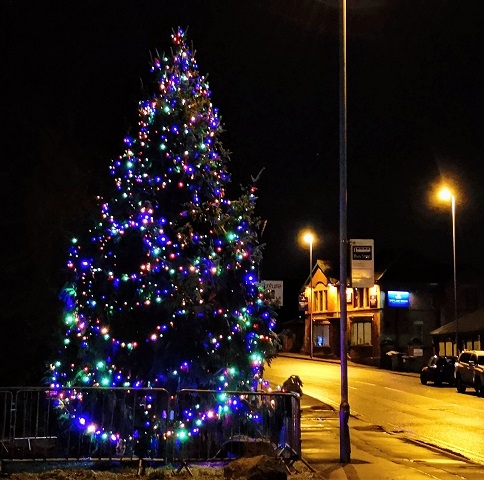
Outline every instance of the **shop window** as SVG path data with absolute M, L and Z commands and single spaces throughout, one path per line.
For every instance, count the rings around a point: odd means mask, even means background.
M 372 319 L 367 317 L 362 317 L 360 318 L 356 317 L 352 319 L 351 325 L 351 329 L 350 336 L 351 345 L 371 345 L 371 337 L 372 323 Z
M 313 336 L 314 346 L 319 347 L 329 346 L 329 324 L 315 324 L 313 328 Z
M 353 306 L 354 308 L 358 308 L 360 300 L 360 293 L 358 289 L 356 287 L 353 292 L 354 295 L 353 300 Z
M 323 311 L 323 291 L 319 290 L 315 291 L 314 292 L 314 310 L 315 312 L 319 312 Z
M 353 304 L 354 308 L 368 308 L 370 304 L 369 292 L 369 288 L 355 288 L 354 291 L 354 302 Z

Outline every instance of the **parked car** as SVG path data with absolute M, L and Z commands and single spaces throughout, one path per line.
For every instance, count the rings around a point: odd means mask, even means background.
M 467 387 L 474 388 L 478 396 L 484 396 L 484 351 L 480 350 L 464 350 L 459 356 L 459 358 L 455 366 L 455 372 L 456 388 L 459 393 L 464 393 Z
M 434 355 L 429 360 L 427 364 L 422 369 L 420 373 L 420 382 L 424 385 L 431 381 L 434 385 L 441 385 L 442 383 L 446 383 L 450 385 L 454 385 L 455 381 L 454 373 L 457 357 L 453 356 L 442 356 Z

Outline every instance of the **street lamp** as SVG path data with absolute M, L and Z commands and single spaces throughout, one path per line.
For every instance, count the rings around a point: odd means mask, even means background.
M 348 243 L 347 238 L 347 108 L 346 33 L 346 0 L 341 0 L 340 17 L 340 71 L 339 94 L 339 134 L 340 144 L 339 167 L 339 177 L 340 193 L 339 197 L 340 211 L 340 226 L 339 230 L 340 250 L 340 354 L 341 398 L 339 416 L 340 422 L 340 463 L 350 463 L 351 449 L 349 430 L 350 409 L 348 391 L 348 374 L 346 337 L 347 315 L 346 295 Z
M 456 217 L 455 196 L 449 188 L 445 187 L 439 191 L 439 198 L 442 200 L 447 201 L 451 200 L 452 226 L 453 259 L 453 277 L 454 299 L 454 309 L 455 331 L 456 356 L 459 352 L 459 339 L 458 326 L 457 303 L 456 258 Z
M 312 262 L 313 264 L 312 256 L 312 252 L 313 246 L 314 236 L 311 232 L 307 232 L 303 238 L 305 242 L 309 244 L 309 283 L 310 295 L 308 309 L 309 313 L 310 335 L 310 358 L 313 359 L 313 296 L 312 273 Z

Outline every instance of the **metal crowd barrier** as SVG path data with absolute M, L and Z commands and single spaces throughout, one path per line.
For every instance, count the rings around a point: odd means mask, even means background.
M 222 391 L 184 389 L 171 396 L 165 389 L 151 388 L 110 388 L 94 387 L 62 389 L 35 387 L 8 387 L 0 390 L 0 460 L 3 464 L 9 461 L 120 461 L 145 460 L 167 464 L 222 460 L 262 454 L 277 455 L 288 461 L 301 459 L 300 412 L 299 396 L 293 393 Z

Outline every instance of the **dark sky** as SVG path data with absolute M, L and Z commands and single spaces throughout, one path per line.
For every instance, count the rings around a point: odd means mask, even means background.
M 219 108 L 226 131 L 221 141 L 232 152 L 230 168 L 235 188 L 265 168 L 259 188 L 258 213 L 268 221 L 264 236 L 266 247 L 263 268 L 264 279 L 284 281 L 286 306 L 296 307 L 297 294 L 308 272 L 308 247 L 298 244 L 298 234 L 306 225 L 314 228 L 319 238 L 313 257 L 338 261 L 339 218 L 339 41 L 337 0 L 168 0 L 27 2 L 8 0 L 1 3 L 5 57 L 2 70 L 4 154 L 3 158 L 7 248 L 5 252 L 9 289 L 8 315 L 17 314 L 20 305 L 47 302 L 45 296 L 55 297 L 57 286 L 61 286 L 67 239 L 83 223 L 94 198 L 112 184 L 107 172 L 111 159 L 122 153 L 124 134 L 135 129 L 142 82 L 148 75 L 150 52 L 169 50 L 171 32 L 178 26 L 188 29 L 201 73 L 208 75 L 214 105 Z M 450 264 L 453 258 L 450 206 L 431 206 L 428 201 L 429 190 L 444 175 L 457 185 L 457 263 L 484 261 L 483 177 L 484 141 L 483 109 L 484 3 L 480 0 L 348 0 L 347 38 L 348 134 L 348 238 L 374 238 L 376 263 L 389 250 L 413 248 Z

